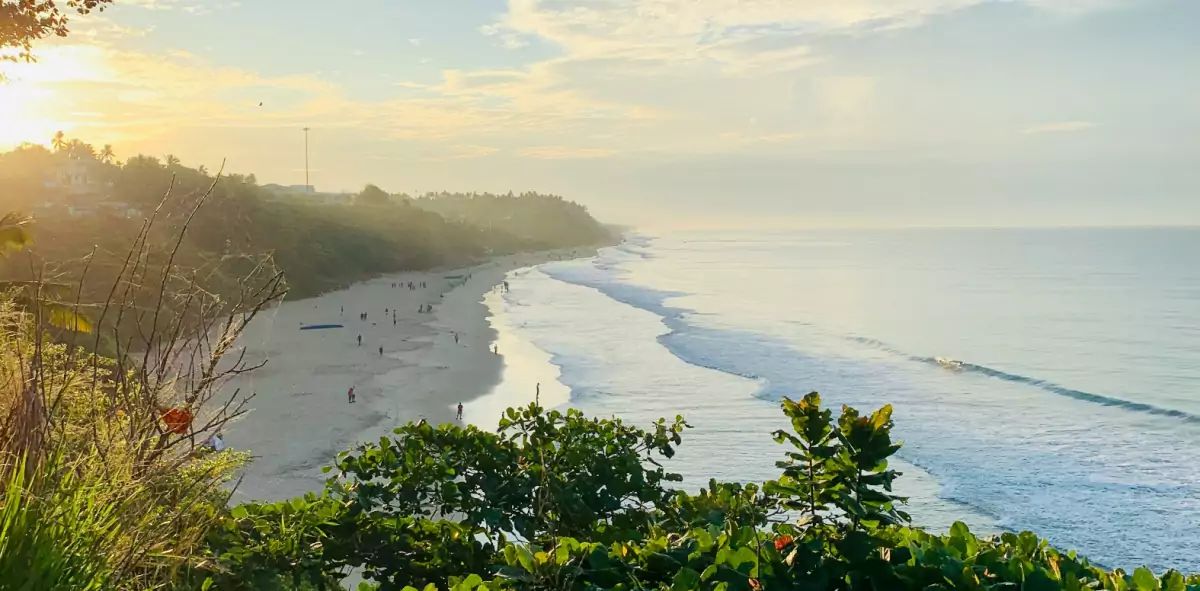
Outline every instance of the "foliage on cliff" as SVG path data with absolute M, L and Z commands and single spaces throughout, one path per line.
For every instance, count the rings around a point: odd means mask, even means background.
M 0 210 L 32 213 L 39 238 L 33 252 L 43 260 L 70 267 L 95 246 L 100 254 L 120 255 L 125 240 L 137 233 L 144 219 L 154 214 L 168 221 L 157 229 L 163 237 L 192 213 L 192 202 L 206 193 L 210 204 L 194 213 L 180 263 L 202 270 L 231 257 L 270 255 L 288 278 L 290 298 L 309 296 L 382 273 L 477 263 L 490 255 L 530 250 L 595 244 L 608 239 L 608 233 L 578 205 L 560 198 L 535 195 L 464 200 L 452 195 L 428 199 L 391 199 L 374 184 L 360 196 L 271 191 L 259 185 L 253 175 L 216 175 L 216 171 L 185 166 L 175 157 L 132 156 L 120 164 L 108 145 L 99 150 L 81 141 L 61 139 L 53 150 L 30 144 L 0 155 Z M 230 288 L 236 273 L 211 278 L 217 291 Z M 176 197 L 163 206 L 159 205 L 168 189 Z M 66 173 L 77 175 L 64 182 Z
M 546 246 L 572 246 L 594 244 L 609 239 L 609 231 L 592 218 L 585 207 L 556 195 L 527 192 L 516 195 L 510 192 L 503 195 L 488 193 L 442 193 L 427 194 L 412 201 L 416 206 L 437 213 L 447 219 L 496 230 Z

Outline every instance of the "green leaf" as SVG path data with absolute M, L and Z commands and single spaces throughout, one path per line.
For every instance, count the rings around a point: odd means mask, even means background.
M 91 333 L 94 329 L 92 322 L 84 316 L 76 312 L 73 307 L 61 304 L 49 302 L 42 302 L 41 306 L 46 320 L 50 325 L 66 330 L 83 333 Z
M 1173 570 L 1166 572 L 1162 579 L 1162 587 L 1163 591 L 1186 591 L 1186 585 L 1184 577 L 1180 572 Z
M 683 567 L 678 571 L 673 579 L 671 589 L 674 591 L 686 591 L 698 588 L 701 580 L 701 575 L 691 568 Z
M 533 555 L 528 548 L 523 545 L 513 545 L 517 560 L 521 567 L 528 572 L 532 573 L 535 569 Z
M 1133 588 L 1137 591 L 1159 591 L 1159 581 L 1147 567 L 1138 567 L 1135 571 L 1132 577 Z
M 30 218 L 20 216 L 14 213 L 10 213 L 0 218 L 0 257 L 8 253 L 22 250 L 32 243 L 32 238 L 27 228 Z

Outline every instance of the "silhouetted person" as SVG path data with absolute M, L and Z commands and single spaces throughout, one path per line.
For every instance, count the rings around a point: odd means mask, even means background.
M 463 417 L 463 407 L 464 409 L 462 402 L 459 402 L 457 406 L 457 414 L 456 418 L 461 421 Z
M 383 348 L 381 345 L 378 349 L 380 357 L 381 356 L 383 355 Z
M 355 403 L 356 399 L 354 386 L 351 386 L 347 392 L 348 399 L 348 403 Z
M 360 333 L 357 337 L 357 340 L 358 346 L 361 346 L 362 342 L 362 337 Z

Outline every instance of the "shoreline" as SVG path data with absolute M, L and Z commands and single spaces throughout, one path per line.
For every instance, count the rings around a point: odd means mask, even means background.
M 387 274 L 306 299 L 284 301 L 252 322 L 238 344 L 246 348 L 247 359 L 267 359 L 266 366 L 229 382 L 224 389 L 253 392 L 248 413 L 227 426 L 223 435 L 230 448 L 250 451 L 252 459 L 242 471 L 231 502 L 285 499 L 321 489 L 327 476 L 320 469 L 332 463 L 337 453 L 390 433 L 395 426 L 423 418 L 436 425 L 455 420 L 454 406 L 485 396 L 499 383 L 504 365 L 504 352 L 492 353 L 492 343 L 497 339 L 484 298 L 514 270 L 556 260 L 592 256 L 600 246 L 559 249 L 507 255 L 464 268 Z M 341 328 L 299 330 L 301 324 L 342 324 Z M 347 403 L 347 389 L 353 385 L 357 402 Z M 417 312 L 424 304 L 432 304 L 432 312 Z M 364 322 L 358 314 L 368 313 Z

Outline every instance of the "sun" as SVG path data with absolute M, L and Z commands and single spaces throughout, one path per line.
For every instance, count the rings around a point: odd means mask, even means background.
M 48 98 L 48 92 L 19 82 L 6 81 L 0 83 L 0 149 L 9 149 L 23 142 L 29 142 L 42 144 L 47 143 L 56 130 L 65 127 L 61 122 L 41 111 L 38 105 Z
M 79 110 L 81 105 L 86 105 L 87 99 L 82 90 L 87 83 L 101 79 L 108 71 L 103 65 L 102 56 L 95 48 L 86 46 L 52 46 L 39 53 L 37 63 L 0 62 L 0 74 L 4 75 L 0 83 L 0 150 L 11 148 L 23 142 L 46 144 L 55 132 L 61 130 L 68 133 L 75 127 L 70 114 Z

